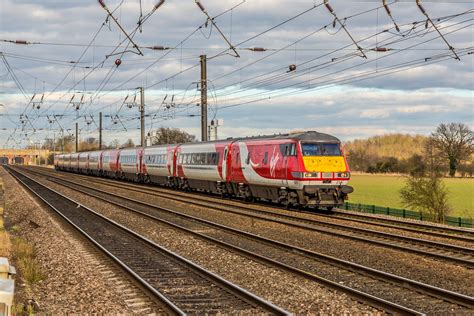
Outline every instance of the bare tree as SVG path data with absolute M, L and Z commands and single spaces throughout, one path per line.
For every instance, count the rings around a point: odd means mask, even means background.
M 423 159 L 426 166 L 426 171 L 431 177 L 437 176 L 441 176 L 447 171 L 446 166 L 446 162 L 444 157 L 440 150 L 436 147 L 434 139 L 431 137 L 427 139 L 427 140 L 423 149 Z
M 427 212 L 432 219 L 437 222 L 444 222 L 446 216 L 449 211 L 448 201 L 448 192 L 441 179 L 439 176 L 435 176 L 425 177 L 417 175 L 413 175 L 406 178 L 406 184 L 400 191 L 400 198 L 407 207 L 421 211 Z
M 120 144 L 118 139 L 115 139 L 109 143 L 108 148 L 112 149 L 119 148 L 119 144 Z
M 469 127 L 462 123 L 450 123 L 448 124 L 440 124 L 434 133 L 432 133 L 431 138 L 434 148 L 438 149 L 440 153 L 442 153 L 443 157 L 449 160 L 449 175 L 454 176 L 456 172 L 459 162 L 469 157 L 473 152 L 473 147 L 474 137 L 473 133 L 469 128 Z
M 126 142 L 121 145 L 121 148 L 128 148 L 135 147 L 135 144 L 132 139 L 129 138 Z
M 152 139 L 152 144 L 155 145 L 165 144 L 182 143 L 187 143 L 195 141 L 195 136 L 188 133 L 175 128 L 167 128 L 161 127 L 156 131 L 156 135 Z

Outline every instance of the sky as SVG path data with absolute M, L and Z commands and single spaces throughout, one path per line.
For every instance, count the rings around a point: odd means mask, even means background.
M 145 87 L 146 133 L 160 127 L 180 128 L 200 138 L 200 55 L 207 55 L 209 121 L 219 119 L 218 138 L 282 133 L 303 130 L 314 130 L 329 133 L 345 141 L 390 133 L 429 134 L 441 123 L 462 122 L 474 129 L 473 94 L 474 2 L 465 0 L 421 0 L 426 16 L 413 1 L 387 1 L 390 16 L 380 0 L 331 0 L 328 7 L 321 1 L 295 0 L 200 1 L 206 13 L 192 0 L 167 0 L 153 12 L 158 0 L 103 0 L 111 15 L 96 0 L 52 1 L 0 0 L 0 145 L 4 147 L 22 147 L 64 134 L 74 134 L 78 122 L 80 139 L 98 136 L 99 111 L 104 115 L 104 139 L 107 144 L 117 138 L 121 144 L 130 138 L 139 144 L 140 135 L 138 87 Z

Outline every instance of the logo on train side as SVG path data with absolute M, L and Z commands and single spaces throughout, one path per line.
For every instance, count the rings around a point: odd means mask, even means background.
M 277 163 L 280 157 L 280 153 L 276 151 L 276 147 L 274 147 L 273 153 L 270 162 L 270 174 L 273 178 L 275 175 L 275 171 Z

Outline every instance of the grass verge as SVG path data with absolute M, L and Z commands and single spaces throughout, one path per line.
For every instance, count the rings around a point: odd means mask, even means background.
M 350 185 L 354 187 L 354 192 L 350 195 L 349 202 L 354 203 L 358 203 L 403 209 L 405 208 L 400 199 L 399 191 L 404 185 L 404 178 L 400 176 L 374 175 L 351 175 Z M 443 181 L 449 191 L 448 202 L 452 210 L 448 215 L 451 216 L 458 216 L 468 218 L 474 218 L 474 179 L 460 178 L 445 178 Z
M 9 236 L 6 230 L 5 230 L 3 218 L 4 214 L 4 195 L 3 180 L 4 179 L 0 178 L 0 257 L 9 257 L 11 250 L 11 245 Z
M 20 274 L 25 281 L 29 284 L 33 284 L 38 282 L 44 279 L 44 277 L 40 265 L 36 259 L 36 254 L 34 246 L 21 238 L 17 237 L 12 239 L 13 256 Z

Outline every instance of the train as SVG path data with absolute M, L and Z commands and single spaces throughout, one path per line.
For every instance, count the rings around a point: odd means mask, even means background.
M 272 201 L 287 206 L 304 206 L 328 209 L 341 206 L 353 190 L 348 184 L 351 175 L 341 141 L 332 135 L 314 131 L 243 138 L 230 138 L 225 140 L 116 149 L 108 149 L 96 151 L 54 155 L 54 166 L 57 170 L 165 186 L 176 189 L 206 192 L 226 197 L 238 197 L 249 201 L 256 200 Z

